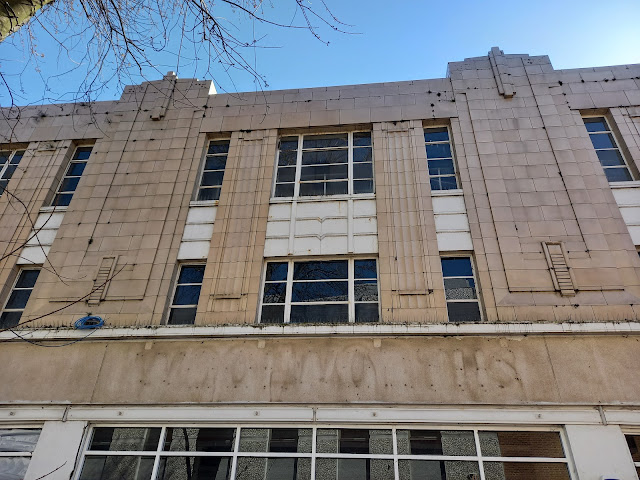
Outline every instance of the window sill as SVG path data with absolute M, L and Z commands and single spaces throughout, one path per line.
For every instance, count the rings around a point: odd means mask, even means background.
M 39 211 L 39 213 L 43 213 L 62 212 L 66 212 L 68 206 L 49 206 L 45 207 L 41 207 Z
M 321 202 L 338 201 L 353 200 L 374 199 L 376 198 L 375 193 L 367 193 L 365 194 L 342 195 L 320 196 L 296 197 L 273 197 L 269 200 L 271 204 L 287 203 L 298 202 L 296 203 L 313 202 Z
M 433 197 L 446 196 L 462 196 L 463 194 L 463 190 L 461 189 L 452 189 L 448 190 L 432 190 L 431 192 L 431 196 Z
M 192 201 L 189 203 L 189 207 L 203 207 L 214 206 L 218 206 L 219 202 L 219 200 L 205 200 L 203 201 Z
M 614 189 L 623 188 L 636 188 L 640 187 L 640 180 L 635 180 L 633 181 L 613 182 L 609 182 L 610 188 Z

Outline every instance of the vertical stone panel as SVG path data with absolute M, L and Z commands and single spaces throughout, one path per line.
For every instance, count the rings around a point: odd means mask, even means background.
M 236 132 L 232 135 L 224 182 L 221 194 L 201 297 L 200 308 L 206 307 L 206 311 L 202 311 L 205 323 L 251 323 L 255 321 L 259 292 L 260 275 L 262 270 L 268 211 L 276 149 L 277 133 L 275 129 L 249 132 Z

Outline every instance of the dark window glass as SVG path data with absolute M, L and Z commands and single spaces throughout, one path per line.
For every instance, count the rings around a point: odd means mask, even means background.
M 34 287 L 40 272 L 40 270 L 22 270 L 16 283 L 16 288 L 32 288 Z
M 171 457 L 161 457 L 159 462 L 158 479 L 165 480 L 228 480 L 230 475 L 231 467 L 231 458 L 227 457 L 185 457 L 173 456 Z
M 621 155 L 617 149 L 613 150 L 599 150 L 596 152 L 600 161 L 603 166 L 611 166 L 626 165 Z
M 24 155 L 25 151 L 16 151 L 12 158 L 11 159 L 10 163 L 15 165 L 19 164 L 21 160 Z
M 181 428 L 168 428 L 164 446 L 164 451 L 188 451 L 211 452 L 232 452 L 234 447 L 235 432 L 235 428 L 195 428 L 183 427 Z
M 294 193 L 294 185 L 295 184 L 292 183 L 288 184 L 282 184 L 276 185 L 274 197 L 293 197 Z
M 3 175 L 4 180 L 5 179 L 11 179 L 14 173 L 17 168 L 17 165 L 8 165 Z
M 263 303 L 285 303 L 286 287 L 286 283 L 266 283 L 264 288 Z
M 459 303 L 447 302 L 448 316 L 450 322 L 477 322 L 481 321 L 481 316 L 478 303 L 474 302 L 467 302 Z
M 172 308 L 170 312 L 168 323 L 170 325 L 174 325 L 193 324 L 195 320 L 197 310 L 196 306 L 192 308 Z
M 276 180 L 278 183 L 287 182 L 291 182 L 295 181 L 296 167 L 284 167 L 284 168 L 278 168 Z
M 348 193 L 348 184 L 345 180 L 345 182 L 328 182 L 323 184 L 325 187 L 325 195 L 339 195 Z
M 452 159 L 446 159 L 442 160 L 429 160 L 428 163 L 429 175 L 454 175 L 455 171 Z
M 62 183 L 60 187 L 60 191 L 68 192 L 71 191 L 75 191 L 79 182 L 80 177 L 73 177 L 69 178 L 65 178 Z
M 353 151 L 353 160 L 355 163 L 368 162 L 372 162 L 372 152 L 371 148 L 355 148 Z
M 353 135 L 353 142 L 354 146 L 370 146 L 371 144 L 371 132 L 354 132 Z
M 354 194 L 363 193 L 373 193 L 374 189 L 373 184 L 373 180 L 354 180 L 353 184 L 354 186 Z
M 363 323 L 378 322 L 379 320 L 378 303 L 355 303 L 355 323 Z
M 605 168 L 604 171 L 607 178 L 609 182 L 629 181 L 633 180 L 627 168 Z
M 69 205 L 72 198 L 73 194 L 57 194 L 54 199 L 53 206 L 67 206 Z
M 428 460 L 399 460 L 400 480 L 451 480 L 455 479 L 466 480 L 480 480 L 480 475 L 479 466 L 477 462 L 469 461 L 450 461 Z M 502 480 L 508 478 L 511 480 L 511 477 L 503 477 Z
M 200 188 L 198 195 L 198 201 L 214 200 L 218 200 L 220 196 L 220 188 Z
M 292 301 L 295 302 L 344 301 L 348 301 L 348 281 L 330 281 L 328 282 L 294 282 L 292 288 Z
M 75 152 L 75 154 L 73 158 L 75 160 L 88 160 L 92 151 L 93 147 L 89 146 L 87 147 L 78 147 Z
M 441 259 L 442 266 L 443 276 L 448 277 L 452 277 L 473 276 L 470 258 L 466 257 L 446 257 Z
M 292 137 L 284 137 L 280 139 L 279 149 L 282 151 L 285 150 L 297 150 L 298 146 L 298 138 L 299 137 L 296 136 Z
M 150 480 L 154 463 L 154 457 L 124 456 L 86 456 L 80 477 L 80 480 L 118 480 L 122 479 L 131 480 Z
M 593 144 L 594 148 L 599 149 L 603 149 L 616 148 L 615 142 L 613 138 L 610 133 L 599 133 L 597 134 L 590 134 L 590 137 Z
M 284 323 L 284 315 L 285 305 L 263 305 L 262 310 L 261 319 L 261 323 Z
M 200 295 L 201 285 L 178 285 L 175 294 L 173 302 L 174 305 L 194 305 L 198 303 L 199 295 Z
M 282 281 L 287 279 L 288 266 L 288 262 L 270 262 L 267 264 L 266 275 L 266 281 Z
M 634 462 L 640 462 L 640 435 L 626 435 L 626 439 L 632 458 Z
M 227 158 L 226 156 L 212 156 L 206 158 L 205 165 L 205 170 L 224 170 L 226 166 L 226 162 Z
M 456 189 L 458 188 L 457 181 L 455 176 L 450 176 L 446 177 L 432 177 L 430 180 L 430 185 L 432 190 L 445 190 Z
M 348 134 L 327 134 L 325 135 L 305 135 L 303 139 L 303 149 L 314 148 L 348 147 Z
M 89 449 L 93 451 L 157 451 L 161 429 L 157 428 L 117 427 L 98 427 L 93 429 L 93 434 L 90 447 Z
M 339 453 L 364 454 L 369 454 L 369 429 L 340 429 Z
M 31 294 L 31 290 L 14 290 L 10 295 L 5 308 L 8 309 L 24 309 Z
M 291 305 L 291 323 L 348 323 L 348 304 L 328 304 L 326 305 Z
M 600 118 L 584 118 L 584 122 L 588 132 L 608 131 L 608 127 L 605 124 L 604 120 Z
M 446 127 L 439 127 L 437 128 L 429 128 L 424 130 L 424 136 L 425 142 L 430 142 L 449 141 L 448 131 Z
M 302 165 L 313 165 L 346 164 L 348 161 L 348 150 L 344 149 L 339 150 L 333 150 L 311 151 L 303 151 L 302 158 Z
M 203 279 L 205 267 L 204 265 L 196 265 L 192 266 L 182 266 L 180 274 L 178 281 L 178 283 L 182 284 L 189 283 L 201 283 Z
M 443 158 L 452 157 L 450 145 L 447 142 L 442 144 L 426 144 L 427 159 L 439 158 Z
M 354 299 L 356 302 L 363 301 L 377 301 L 378 299 L 377 280 L 356 280 L 354 283 Z
M 208 171 L 203 173 L 202 179 L 201 186 L 218 186 L 222 185 L 222 183 L 224 176 L 224 171 Z
M 18 325 L 20 319 L 22 315 L 22 311 L 10 311 L 8 312 L 3 312 L 0 316 L 0 328 L 10 328 Z
M 335 261 L 322 261 L 296 262 L 294 265 L 293 280 L 315 280 L 338 279 L 348 279 L 348 262 L 345 260 L 337 260 Z
M 226 140 L 222 141 L 212 141 L 209 143 L 208 154 L 223 154 L 228 153 L 230 141 Z
M 476 455 L 475 439 L 473 431 L 449 431 L 427 430 L 397 430 L 398 454 L 405 455 L 409 454 L 416 455 L 437 455 L 460 456 L 472 456 Z
M 291 166 L 295 167 L 297 162 L 297 151 L 280 151 L 278 163 L 279 166 Z
M 277 429 L 271 429 L 271 436 L 269 446 L 269 452 L 298 452 L 298 429 Z
M 348 166 L 345 164 L 340 164 L 338 165 L 314 166 L 307 166 L 301 168 L 300 180 L 303 182 L 305 181 L 324 180 L 335 180 L 346 179 L 348 176 Z
M 69 176 L 81 176 L 83 173 L 87 164 L 84 162 L 76 163 L 78 162 L 74 162 L 72 163 L 71 163 L 67 172 L 68 177 Z
M 353 166 L 353 175 L 355 179 L 366 178 L 373 178 L 373 169 L 371 163 L 364 163 L 362 164 L 357 164 Z
M 377 278 L 376 260 L 354 260 L 354 278 L 359 279 L 364 279 Z

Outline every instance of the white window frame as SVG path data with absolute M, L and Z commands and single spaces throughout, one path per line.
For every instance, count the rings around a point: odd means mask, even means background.
M 258 323 L 262 323 L 262 307 L 265 305 L 282 305 L 280 304 L 265 304 L 263 301 L 266 279 L 267 263 L 287 263 L 286 295 L 285 300 L 284 320 L 283 324 L 290 324 L 294 267 L 295 263 L 334 261 L 348 261 L 348 300 L 337 302 L 295 302 L 295 304 L 309 305 L 348 304 L 348 323 L 355 323 L 355 307 L 356 303 L 377 303 L 378 307 L 378 322 L 370 322 L 373 323 L 380 323 L 381 318 L 380 299 L 380 282 L 379 261 L 378 257 L 364 256 L 360 257 L 350 257 L 346 258 L 334 257 L 314 257 L 278 258 L 266 259 L 263 268 L 260 296 L 260 306 L 258 318 Z M 376 263 L 376 277 L 378 293 L 378 302 L 355 302 L 355 269 L 354 262 L 358 260 L 374 260 Z M 271 281 L 268 283 L 284 283 L 284 281 Z M 277 323 L 265 323 L 265 325 L 281 325 Z M 302 325 L 305 323 L 292 323 L 295 325 Z M 329 324 L 332 322 L 325 322 Z
M 614 141 L 615 148 L 619 153 L 624 162 L 624 167 L 633 181 L 637 180 L 634 170 L 631 166 L 628 158 L 621 146 L 621 141 L 611 127 L 611 123 L 606 114 L 598 115 L 593 115 L 582 115 L 583 123 L 586 129 L 585 119 L 602 119 L 608 130 L 600 132 L 591 132 L 587 131 L 592 148 L 596 152 L 599 150 L 612 150 L 610 149 L 596 149 L 592 142 L 590 135 L 592 133 L 597 133 L 602 134 L 606 133 L 610 134 Z M 599 162 L 603 170 L 608 169 L 622 169 L 623 166 L 603 166 L 599 160 Z M 624 180 L 611 182 L 607 179 L 610 184 L 615 185 L 626 181 Z M 606 172 L 605 177 L 606 179 Z
M 447 278 L 470 278 L 467 276 L 449 277 L 445 277 L 444 272 L 442 272 L 443 284 L 445 295 L 445 301 L 447 304 L 447 318 L 450 323 L 460 324 L 469 323 L 475 323 L 473 322 L 466 322 L 464 321 L 460 322 L 452 321 L 449 316 L 448 303 L 477 303 L 480 314 L 480 322 L 485 321 L 484 316 L 484 310 L 481 298 L 481 291 L 477 276 L 477 270 L 474 255 L 470 252 L 440 252 L 440 259 L 447 258 L 469 258 L 472 271 L 472 277 L 475 283 L 476 299 L 466 299 L 450 300 L 446 299 L 446 288 L 444 280 Z
M 280 153 L 279 142 L 276 157 L 275 166 L 272 184 L 271 197 L 272 200 L 285 200 L 332 199 L 343 197 L 352 196 L 358 197 L 363 196 L 370 196 L 375 194 L 375 164 L 373 148 L 373 130 L 357 129 L 347 132 L 330 130 L 319 132 L 286 135 L 288 134 L 280 134 L 278 138 L 278 143 L 282 138 L 289 137 L 298 137 L 298 144 L 296 162 L 296 167 L 294 185 L 294 192 L 293 196 L 275 196 Z M 302 164 L 303 144 L 305 136 L 333 135 L 348 134 L 348 146 L 346 147 L 348 151 L 348 173 L 347 182 L 348 188 L 346 194 L 303 196 L 299 195 Z M 372 158 L 371 162 L 372 166 L 372 174 L 373 192 L 353 193 L 353 168 L 354 164 L 353 157 L 354 141 L 352 136 L 356 133 L 370 133 L 371 137 L 371 147 Z
M 206 263 L 200 262 L 190 262 L 186 263 L 179 263 L 174 282 L 173 283 L 171 294 L 169 298 L 169 303 L 166 316 L 166 325 L 175 325 L 177 326 L 194 325 L 196 317 L 194 315 L 194 322 L 189 324 L 169 324 L 172 309 L 177 308 L 175 309 L 197 308 L 198 304 L 180 305 L 174 305 L 175 294 L 179 285 L 188 285 L 186 286 L 200 285 L 201 290 L 203 284 L 202 282 L 198 284 L 192 283 L 179 284 L 179 279 L 183 268 L 186 267 L 201 266 L 206 268 Z
M 399 461 L 408 460 L 458 461 L 478 464 L 479 480 L 485 480 L 484 462 L 521 463 L 557 463 L 566 465 L 569 480 L 573 480 L 575 474 L 569 451 L 567 438 L 563 429 L 556 427 L 536 427 L 499 425 L 484 426 L 412 424 L 329 424 L 325 423 L 299 424 L 286 423 L 278 424 L 255 424 L 221 423 L 212 424 L 97 424 L 88 429 L 74 478 L 78 480 L 87 457 L 94 456 L 137 456 L 154 457 L 154 464 L 151 479 L 156 480 L 159 470 L 160 458 L 165 457 L 227 457 L 231 459 L 230 480 L 234 480 L 237 471 L 238 459 L 245 457 L 278 458 L 309 458 L 311 462 L 311 480 L 315 477 L 317 459 L 382 459 L 392 461 L 394 468 L 394 478 L 399 480 Z M 502 431 L 543 432 L 558 432 L 565 457 L 494 457 L 482 455 L 479 436 L 479 432 L 499 432 Z M 445 455 L 424 455 L 398 454 L 397 430 L 438 430 L 471 431 L 474 435 L 476 455 L 461 456 Z M 391 430 L 393 453 L 383 454 L 317 453 L 317 432 L 322 429 L 350 429 Z M 311 453 L 275 452 L 239 452 L 241 428 L 254 429 L 291 428 L 312 430 L 312 446 Z M 233 450 L 226 452 L 162 451 L 168 428 L 235 428 Z M 153 451 L 89 451 L 94 428 L 101 427 L 142 428 L 161 428 L 157 449 Z
M 206 162 L 208 157 L 226 156 L 227 160 L 224 171 L 223 169 L 223 182 L 227 167 L 230 145 L 231 147 L 231 138 L 207 138 L 206 145 L 198 176 L 197 186 L 192 204 L 203 205 L 218 205 L 220 199 L 204 200 L 198 200 L 200 192 L 203 187 L 202 182 L 205 172 Z M 226 142 L 228 145 L 227 154 L 209 154 L 208 151 L 212 142 Z M 203 186 L 206 189 L 217 188 L 213 186 Z M 222 182 L 218 188 L 221 190 L 223 183 Z
M 50 206 L 59 209 L 66 209 L 68 205 L 57 205 L 56 202 L 58 195 L 67 194 L 71 194 L 71 198 L 68 202 L 70 203 L 77 190 L 79 183 L 73 191 L 60 190 L 66 178 L 78 178 L 80 180 L 83 176 L 90 157 L 93 154 L 94 144 L 88 144 L 86 145 L 77 145 L 74 150 L 73 155 L 65 167 L 64 173 L 56 189 Z M 75 163 L 84 163 L 85 167 L 81 175 L 67 175 L 72 164 Z M 75 159 L 79 149 L 83 149 L 85 148 L 91 148 L 89 156 L 86 160 Z
M 6 312 L 21 312 L 21 317 L 18 321 L 22 320 L 22 315 L 26 307 L 21 309 L 17 309 L 7 308 L 7 305 L 10 299 L 12 293 L 16 290 L 30 290 L 29 298 L 27 300 L 27 305 L 35 286 L 37 283 L 37 279 L 33 287 L 29 288 L 25 288 L 17 287 L 18 282 L 23 272 L 28 271 L 37 271 L 40 273 L 42 269 L 40 267 L 30 266 L 31 267 L 20 268 L 18 271 L 13 283 L 12 287 L 9 291 L 5 300 L 3 303 L 3 307 L 0 311 L 0 316 Z
M 439 129 L 446 128 L 448 136 L 448 141 L 438 141 L 430 142 L 424 141 L 425 149 L 425 156 L 426 154 L 426 146 L 430 144 L 449 144 L 454 173 L 453 175 L 432 175 L 429 173 L 428 164 L 429 159 L 427 157 L 427 173 L 430 181 L 429 185 L 432 192 L 437 192 L 443 194 L 456 192 L 462 189 L 454 146 L 452 139 L 453 139 L 450 125 L 429 125 L 427 126 L 423 126 L 423 138 L 426 131 L 432 129 Z M 431 189 L 431 178 L 449 177 L 454 176 L 456 183 L 456 189 Z
M 13 164 L 12 162 L 16 155 L 20 152 L 20 162 L 26 153 L 26 149 L 10 149 L 4 150 L 0 148 L 0 152 L 9 152 L 8 158 L 6 163 L 0 166 L 0 181 L 3 180 L 7 182 L 7 187 L 9 182 L 13 175 L 13 172 L 9 178 L 5 178 L 5 175 L 10 165 L 19 165 L 19 161 L 17 164 Z M 0 185 L 0 197 L 6 188 L 3 189 Z
M 0 425 L 0 430 L 39 430 L 39 437 L 42 432 L 42 425 Z M 29 458 L 29 463 L 33 456 L 33 452 L 21 451 L 13 452 L 9 451 L 5 452 L 0 452 L 0 460 L 4 458 L 14 458 L 16 457 Z M 34 447 L 34 452 L 37 445 L 37 441 Z M 28 470 L 28 464 L 27 466 L 27 472 Z
M 622 432 L 625 438 L 625 443 L 626 441 L 626 437 L 629 436 L 640 436 L 640 430 L 634 429 L 623 429 L 623 431 Z M 640 461 L 633 461 L 633 458 L 631 457 L 631 453 L 629 450 L 629 456 L 632 461 L 634 466 L 636 470 L 640 470 Z

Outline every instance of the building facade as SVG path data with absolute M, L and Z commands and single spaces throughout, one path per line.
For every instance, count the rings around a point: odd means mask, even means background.
M 449 63 L 447 78 L 392 83 L 219 95 L 210 82 L 168 76 L 125 89 L 120 101 L 40 106 L 5 111 L 0 127 L 0 479 L 316 479 L 635 480 L 640 464 L 640 65 L 555 70 L 546 56 L 507 55 L 495 47 L 485 56 Z

